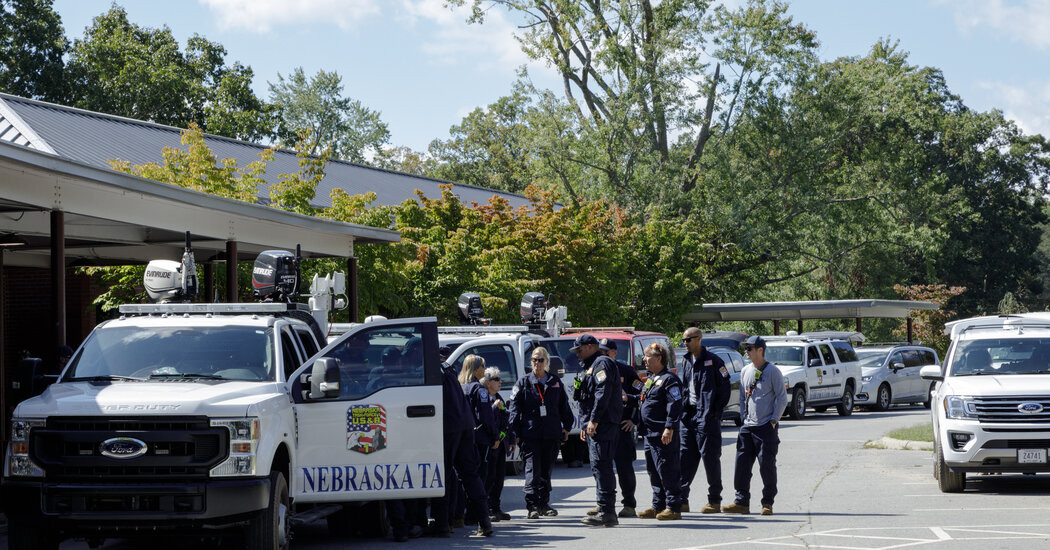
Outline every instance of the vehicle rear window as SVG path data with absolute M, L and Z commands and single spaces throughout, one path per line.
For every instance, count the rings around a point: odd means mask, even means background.
M 858 357 L 851 344 L 841 341 L 836 341 L 831 344 L 834 347 L 840 361 L 844 362 L 857 361 Z

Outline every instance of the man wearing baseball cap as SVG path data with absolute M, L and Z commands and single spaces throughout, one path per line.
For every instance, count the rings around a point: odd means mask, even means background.
M 746 355 L 753 362 L 742 370 L 740 381 L 740 408 L 743 424 L 738 433 L 734 481 L 736 493 L 734 504 L 722 508 L 723 513 L 749 514 L 750 484 L 754 462 L 758 459 L 760 475 L 763 483 L 761 515 L 772 515 L 774 498 L 777 493 L 777 477 L 776 458 L 780 441 L 778 436 L 779 420 L 787 405 L 787 394 L 783 376 L 778 367 L 765 360 L 766 342 L 758 335 L 747 338 L 744 344 Z
M 619 372 L 614 361 L 600 352 L 598 340 L 593 335 L 585 334 L 576 338 L 574 345 L 570 350 L 579 357 L 583 375 L 578 393 L 582 426 L 581 439 L 587 441 L 592 471 L 597 485 L 597 504 L 601 511 L 599 515 L 587 515 L 581 520 L 585 525 L 611 527 L 619 524 L 615 510 L 616 482 L 612 464 L 614 449 L 620 427 L 623 405 Z

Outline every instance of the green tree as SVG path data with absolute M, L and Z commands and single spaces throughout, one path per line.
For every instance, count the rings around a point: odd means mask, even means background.
M 269 82 L 270 100 L 274 107 L 278 121 L 277 137 L 282 144 L 288 145 L 298 140 L 298 136 L 305 131 L 311 138 L 306 152 L 313 156 L 330 147 L 335 158 L 358 163 L 366 163 L 366 154 L 378 151 L 389 141 L 390 133 L 379 112 L 367 108 L 360 101 L 344 96 L 341 76 L 334 72 L 321 71 L 309 79 L 300 67 L 293 70 L 287 79 L 279 73 L 277 83 Z
M 54 102 L 64 101 L 67 96 L 67 86 L 64 71 L 63 56 L 68 46 L 59 15 L 52 8 L 52 0 L 0 0 L 0 90 L 12 94 Z
M 272 123 L 266 105 L 251 92 L 252 69 L 237 63 L 228 66 L 225 61 L 226 51 L 221 45 L 198 35 L 191 36 L 184 52 L 168 28 L 152 29 L 129 22 L 125 9 L 114 4 L 109 11 L 96 17 L 81 39 L 75 40 L 70 50 L 67 68 L 71 81 L 71 100 L 77 107 L 185 128 L 194 122 L 207 132 L 251 140 L 269 135 Z

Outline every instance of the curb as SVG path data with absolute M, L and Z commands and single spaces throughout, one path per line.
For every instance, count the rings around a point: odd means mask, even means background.
M 929 442 L 901 440 L 888 437 L 884 437 L 877 440 L 872 441 L 867 444 L 868 446 L 896 450 L 922 450 L 933 451 L 933 443 Z

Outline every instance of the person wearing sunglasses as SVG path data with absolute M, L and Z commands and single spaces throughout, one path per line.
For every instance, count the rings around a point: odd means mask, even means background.
M 734 487 L 736 492 L 734 504 L 724 507 L 722 512 L 746 514 L 750 513 L 750 483 L 755 460 L 759 461 L 759 471 L 763 484 L 761 504 L 761 515 L 772 515 L 774 498 L 777 493 L 777 477 L 776 458 L 780 442 L 778 432 L 780 418 L 787 406 L 788 400 L 783 375 L 777 366 L 765 360 L 766 342 L 759 336 L 752 336 L 745 341 L 745 352 L 752 363 L 744 368 L 741 374 L 740 410 L 743 424 L 738 433 L 734 480 Z
M 559 444 L 567 439 L 574 420 L 564 385 L 554 372 L 549 371 L 549 353 L 545 348 L 537 347 L 531 354 L 532 371 L 521 378 L 513 386 L 509 399 L 509 418 L 510 430 L 515 434 L 525 465 L 525 482 L 523 490 L 526 503 L 528 520 L 558 516 L 558 511 L 550 506 L 551 473 L 559 448 Z
M 498 434 L 493 444 L 488 450 L 488 467 L 486 483 L 486 490 L 490 511 L 490 521 L 495 522 L 512 519 L 510 515 L 501 510 L 501 494 L 504 486 L 507 455 L 515 450 L 514 436 L 509 426 L 509 414 L 506 406 L 499 392 L 502 385 L 501 373 L 499 367 L 487 367 L 481 382 L 489 393 L 493 417 L 497 426 Z
M 681 380 L 668 367 L 671 361 L 671 352 L 660 343 L 652 343 L 644 350 L 644 361 L 649 374 L 643 390 L 640 428 L 643 433 L 646 465 L 653 493 L 652 507 L 637 514 L 641 519 L 681 520 L 681 495 L 679 425 L 683 407 L 683 386 Z
M 721 458 L 722 446 L 721 423 L 723 412 L 730 398 L 731 387 L 730 374 L 722 359 L 702 346 L 702 332 L 696 326 L 685 329 L 683 340 L 687 351 L 680 374 L 684 387 L 684 409 L 681 426 L 681 455 L 682 511 L 689 512 L 690 486 L 701 463 L 704 467 L 708 488 L 707 503 L 699 512 L 706 514 L 721 512 L 722 491 Z

